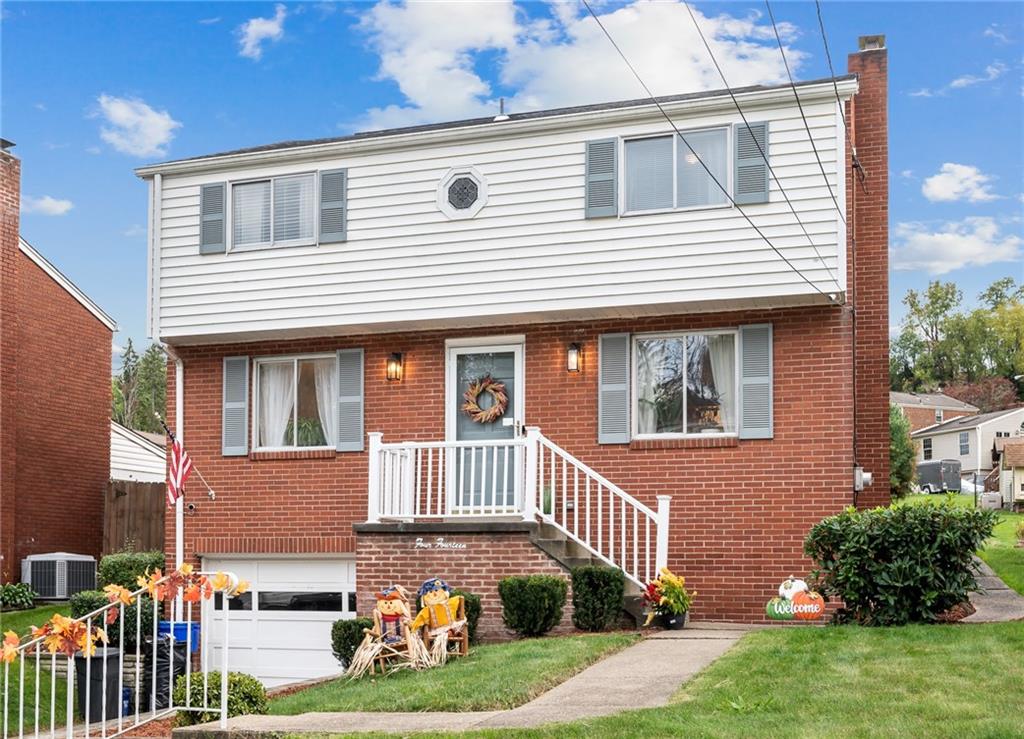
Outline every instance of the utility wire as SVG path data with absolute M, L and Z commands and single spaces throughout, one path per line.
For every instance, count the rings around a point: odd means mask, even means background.
M 839 216 L 845 227 L 846 223 L 845 215 L 839 205 L 834 191 L 830 183 L 816 146 L 796 87 L 795 82 L 788 63 L 779 31 L 776 24 L 769 0 L 764 0 L 784 64 L 799 111 L 816 159 L 834 205 Z
M 747 222 L 778 256 L 812 288 L 831 302 L 835 302 L 834 296 L 828 294 L 823 291 L 785 256 L 768 238 L 739 205 L 726 188 L 685 138 L 666 111 L 659 100 L 653 94 L 647 85 L 605 27 L 587 0 L 580 0 L 583 4 L 638 82 L 666 120 L 710 178 Z
M 841 291 L 840 283 L 833 270 L 827 266 L 819 251 L 817 246 L 798 214 L 794 206 L 771 165 L 767 152 L 762 148 L 761 144 L 753 133 L 751 127 L 710 46 L 708 41 L 698 23 L 689 2 L 683 2 L 694 25 L 725 87 L 751 138 L 765 162 L 772 178 L 776 184 L 818 259 L 828 272 L 831 278 L 836 284 L 837 290 Z

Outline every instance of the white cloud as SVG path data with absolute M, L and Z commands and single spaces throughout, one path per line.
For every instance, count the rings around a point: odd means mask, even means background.
M 960 76 L 950 82 L 949 87 L 955 89 L 963 88 L 984 82 L 994 81 L 1007 71 L 1008 67 L 1004 63 L 996 61 L 986 66 L 983 75 L 974 75 L 968 74 Z
M 39 197 L 23 196 L 20 208 L 25 214 L 36 214 L 48 216 L 63 216 L 73 208 L 73 204 L 71 200 L 54 198 L 48 195 Z
M 909 92 L 910 97 L 932 97 L 936 94 L 928 88 L 922 88 L 917 90 Z
M 923 270 L 933 275 L 941 275 L 966 266 L 983 266 L 994 263 L 1016 261 L 1024 257 L 1021 249 L 1024 240 L 1014 234 L 1003 234 L 999 223 L 993 217 L 969 217 L 959 221 L 947 222 L 936 228 L 920 222 L 898 223 L 895 229 L 895 244 L 891 251 L 891 257 L 894 268 L 898 270 Z
M 157 111 L 140 99 L 134 98 L 122 98 L 103 94 L 98 98 L 99 114 L 104 120 L 106 125 L 101 128 L 100 137 L 118 151 L 131 155 L 142 157 L 163 155 L 175 132 L 182 124 L 172 118 L 168 111 Z
M 202 25 L 213 25 L 219 23 L 222 19 L 219 17 L 210 17 L 206 18 L 198 19 L 198 23 Z
M 237 28 L 240 48 L 239 52 L 241 56 L 255 60 L 261 59 L 263 51 L 263 43 L 269 41 L 279 41 L 284 35 L 284 22 L 287 15 L 287 10 L 285 4 L 276 4 L 273 18 L 266 18 L 258 17 L 250 19 Z
M 37 102 L 33 104 L 33 106 L 36 110 L 43 112 L 47 111 L 47 107 L 44 103 L 40 102 Z
M 997 199 L 1000 197 L 991 191 L 992 177 L 981 172 L 976 166 L 952 163 L 944 163 L 938 173 L 925 179 L 922 184 L 921 193 L 931 202 L 946 202 L 964 200 L 971 202 L 983 202 Z
M 914 175 L 913 170 L 909 169 L 905 169 L 900 172 L 900 177 L 907 179 L 913 179 Z
M 364 14 L 359 27 L 368 35 L 369 47 L 380 56 L 379 79 L 395 81 L 407 101 L 403 104 L 371 109 L 355 128 L 380 128 L 497 114 L 497 93 L 478 66 L 493 63 L 499 85 L 507 89 L 507 110 L 515 112 L 644 96 L 642 89 L 595 22 L 579 5 L 555 2 L 551 19 L 531 20 L 512 3 L 410 3 L 403 5 L 383 0 Z M 637 1 L 599 15 L 603 24 L 655 94 L 664 95 L 719 88 L 723 85 L 682 2 Z M 737 17 L 724 14 L 710 17 L 694 11 L 731 86 L 778 83 L 788 79 L 770 25 L 761 23 L 759 14 Z M 802 52 L 786 47 L 791 67 L 799 70 L 806 57 Z M 791 40 L 798 33 L 791 24 L 779 24 L 784 40 Z
M 1011 40 L 1006 33 L 1000 30 L 1000 25 L 993 23 L 983 31 L 983 37 L 992 38 L 1000 43 L 1007 44 L 1011 42 Z

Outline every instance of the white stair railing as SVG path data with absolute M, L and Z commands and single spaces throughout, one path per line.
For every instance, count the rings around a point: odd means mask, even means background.
M 209 693 L 210 643 L 213 601 L 200 595 L 197 610 L 191 600 L 177 603 L 179 618 L 172 622 L 168 640 L 158 640 L 158 626 L 163 603 L 157 598 L 152 601 L 152 645 L 147 677 L 149 684 L 148 696 L 143 694 L 144 641 L 142 631 L 143 598 L 151 589 L 147 586 L 130 593 L 130 605 L 119 599 L 78 618 L 66 620 L 62 633 L 76 633 L 79 651 L 72 657 L 49 648 L 46 635 L 29 637 L 15 645 L 8 643 L 3 662 L 3 697 L 2 738 L 49 735 L 53 739 L 60 733 L 71 739 L 76 737 L 112 739 L 145 724 L 180 711 L 218 713 L 221 728 L 225 728 L 227 719 L 229 606 L 224 601 L 220 669 L 220 700 L 211 705 Z M 117 619 L 114 626 L 118 639 L 115 679 L 103 641 L 94 630 L 106 628 L 107 614 L 116 609 Z M 175 647 L 183 642 L 185 646 L 185 700 L 183 705 L 174 703 L 174 687 L 182 669 L 175 670 Z M 125 616 L 128 609 L 135 610 L 134 661 L 126 665 Z M 157 657 L 165 648 L 168 652 L 167 696 L 157 693 Z M 94 670 L 100 670 L 102 695 L 99 716 L 93 715 L 91 697 Z M 216 573 L 228 584 L 219 591 L 222 597 L 234 597 L 240 582 L 232 573 Z M 108 679 L 117 681 L 116 718 L 108 718 Z M 193 624 L 200 624 L 200 670 L 193 670 Z M 65 706 L 58 706 L 59 663 L 66 668 Z M 203 701 L 194 705 L 192 698 L 193 679 L 203 681 Z M 75 697 L 84 690 L 84 714 L 76 724 Z M 85 686 L 76 686 L 76 661 L 85 662 Z M 125 682 L 132 682 L 130 712 L 123 711 Z M 185 640 L 176 639 L 174 625 L 185 623 Z M 173 575 L 168 575 L 150 584 L 157 587 L 165 585 Z M 26 696 L 26 672 L 34 679 Z M 46 696 L 41 689 L 44 682 L 49 685 Z M 142 702 L 147 699 L 148 710 L 141 710 Z M 96 646 L 95 654 L 88 647 L 89 642 Z M 195 573 L 204 577 L 215 573 Z

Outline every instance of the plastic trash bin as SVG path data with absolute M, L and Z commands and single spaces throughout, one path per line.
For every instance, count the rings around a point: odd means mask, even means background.
M 198 652 L 200 643 L 200 623 L 196 621 L 190 622 L 178 622 L 165 620 L 161 620 L 158 625 L 158 636 L 166 635 L 171 633 L 173 628 L 173 635 L 176 645 L 187 645 L 189 627 L 191 626 L 191 652 L 194 653 Z
M 117 718 L 121 705 L 118 689 L 120 662 L 120 648 L 97 647 L 91 661 L 82 652 L 75 657 L 75 688 L 77 695 L 79 711 L 84 719 L 87 715 L 90 723 Z M 106 663 L 106 683 L 104 686 L 104 663 Z M 104 691 L 106 695 L 106 712 L 104 716 Z M 88 691 L 88 706 L 85 700 Z M 87 692 L 87 678 L 89 685 Z

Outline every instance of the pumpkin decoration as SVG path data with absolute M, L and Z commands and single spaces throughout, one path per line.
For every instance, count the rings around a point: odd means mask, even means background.
M 766 615 L 771 619 L 785 621 L 793 620 L 794 617 L 792 609 L 792 603 L 784 598 L 780 597 L 774 597 L 767 602 L 766 607 Z
M 818 592 L 807 590 L 795 593 L 792 600 L 793 614 L 796 619 L 803 620 L 814 620 L 820 617 L 824 613 L 825 607 L 825 602 L 823 597 Z
M 492 423 L 503 416 L 508 406 L 508 397 L 505 384 L 494 380 L 489 374 L 472 382 L 463 395 L 464 403 L 461 408 L 474 422 L 482 424 Z M 483 409 L 479 404 L 480 396 L 485 393 L 489 394 L 493 401 L 489 408 Z
M 791 576 L 781 583 L 778 592 L 779 596 L 788 600 L 792 600 L 797 593 L 807 591 L 809 588 L 804 580 Z

